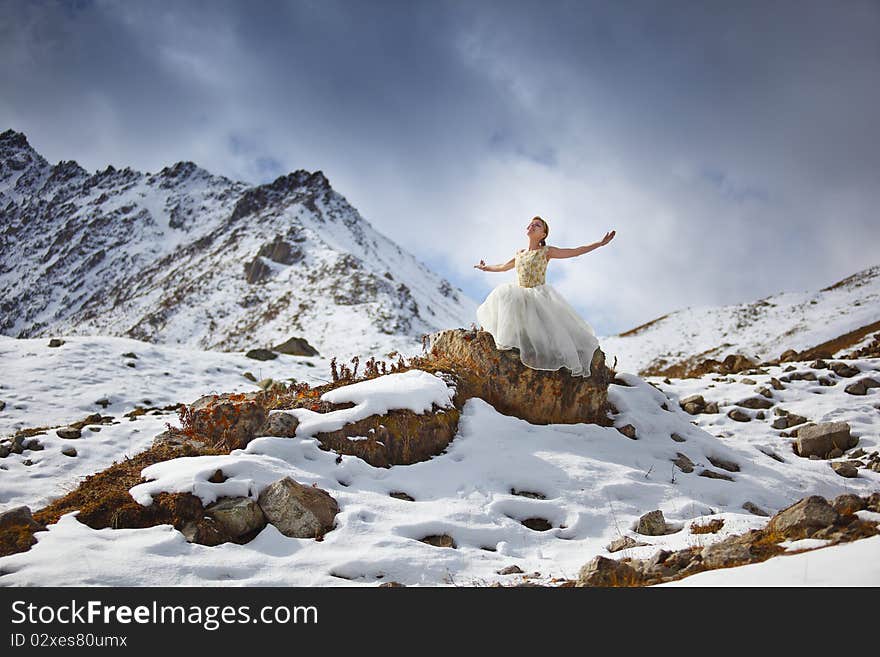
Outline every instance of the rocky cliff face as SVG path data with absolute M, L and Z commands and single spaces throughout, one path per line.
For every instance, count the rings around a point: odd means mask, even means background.
M 377 231 L 332 187 L 323 173 L 298 170 L 259 187 L 211 174 L 191 162 L 179 162 L 154 174 L 109 166 L 91 175 L 72 160 L 51 165 L 29 145 L 25 135 L 9 130 L 0 135 L 0 333 L 21 338 L 61 334 L 104 334 L 210 349 L 235 350 L 278 343 L 294 335 L 303 336 L 323 354 L 345 356 L 417 345 L 420 335 L 441 328 L 470 325 L 477 304 Z

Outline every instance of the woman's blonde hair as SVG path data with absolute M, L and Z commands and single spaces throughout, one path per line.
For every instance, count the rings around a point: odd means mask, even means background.
M 540 242 L 541 246 L 546 246 L 546 239 L 549 235 L 549 227 L 547 223 L 543 218 L 539 216 L 535 216 L 532 220 L 533 221 L 537 220 L 541 222 L 544 227 L 545 233 L 545 237 Z

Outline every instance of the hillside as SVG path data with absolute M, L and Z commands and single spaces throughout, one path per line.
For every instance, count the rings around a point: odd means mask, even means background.
M 819 347 L 829 355 L 843 356 L 871 343 L 874 333 L 880 332 L 880 266 L 873 266 L 815 292 L 783 292 L 752 302 L 716 307 L 711 306 L 691 307 L 669 313 L 628 331 L 600 339 L 610 363 L 617 355 L 619 368 L 645 375 L 676 376 L 675 370 L 709 358 L 721 361 L 730 354 L 742 354 L 757 363 L 777 359 L 787 350 L 804 351 Z

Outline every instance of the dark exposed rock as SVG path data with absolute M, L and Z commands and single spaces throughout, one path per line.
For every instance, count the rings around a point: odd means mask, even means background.
M 854 478 L 858 477 L 858 471 L 857 467 L 858 461 L 845 461 L 843 462 L 834 462 L 830 463 L 831 468 L 841 477 L 850 478 Z
M 299 337 L 292 337 L 284 342 L 273 347 L 273 351 L 289 355 L 302 356 L 320 356 L 319 352 L 308 343 L 306 339 Z
M 254 533 L 265 526 L 266 520 L 260 506 L 252 499 L 245 497 L 228 497 L 219 500 L 206 508 L 205 513 L 221 526 L 223 531 L 231 537 L 239 537 Z
M 270 411 L 268 417 L 265 428 L 260 432 L 267 436 L 290 437 L 295 437 L 296 432 L 299 422 L 297 418 L 292 414 L 281 411 Z
M 79 439 L 81 436 L 81 430 L 77 428 L 71 427 L 64 427 L 56 430 L 56 434 L 60 437 L 64 439 Z
M 751 397 L 743 400 L 736 403 L 737 406 L 753 409 L 768 409 L 774 406 L 774 402 L 768 399 L 761 397 Z
M 752 420 L 751 416 L 737 408 L 732 408 L 727 414 L 727 416 L 736 421 L 741 422 L 748 422 Z
M 524 572 L 521 568 L 515 565 L 512 565 L 495 572 L 500 575 L 520 574 Z
M 692 461 L 683 453 L 677 452 L 676 459 L 673 460 L 673 462 L 681 471 L 685 473 L 689 473 L 693 471 L 694 465 Z
M 419 540 L 424 543 L 437 547 L 453 548 L 454 549 L 457 547 L 454 540 L 451 536 L 444 534 L 439 535 L 432 535 L 426 536 Z
M 634 440 L 637 439 L 635 427 L 631 424 L 628 424 L 621 427 L 617 427 L 617 430 L 626 437 Z
M 264 361 L 276 359 L 278 354 L 270 350 L 262 348 L 255 348 L 257 349 L 252 349 L 246 352 L 245 356 L 257 360 Z
M 728 481 L 734 481 L 734 479 L 728 475 L 720 473 L 707 469 L 703 469 L 699 474 L 699 476 L 716 479 L 720 479 Z
M 747 500 L 742 506 L 743 509 L 755 515 L 763 517 L 768 517 L 770 513 L 768 513 L 753 503 Z
M 867 505 L 865 500 L 857 495 L 853 494 L 843 494 L 838 496 L 832 501 L 831 505 L 839 515 L 845 515 L 853 514 L 857 511 L 865 509 Z
M 62 339 L 55 338 L 51 338 L 48 344 L 48 347 L 52 347 L 53 348 L 62 346 L 66 341 Z
M 196 400 L 189 408 L 192 419 L 191 428 L 197 434 L 208 437 L 214 446 L 230 449 L 242 449 L 255 437 L 262 435 L 267 421 L 267 412 L 260 396 L 262 392 L 254 393 L 225 393 L 221 395 L 207 395 Z

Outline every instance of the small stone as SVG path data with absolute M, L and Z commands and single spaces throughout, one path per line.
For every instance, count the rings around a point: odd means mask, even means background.
M 832 459 L 839 458 L 843 455 L 843 451 L 839 448 L 836 447 L 830 451 L 827 456 L 828 459 Z
M 65 439 L 79 439 L 81 436 L 81 430 L 77 428 L 71 427 L 64 427 L 66 428 L 57 429 L 56 433 L 60 438 Z
M 521 568 L 515 565 L 512 565 L 495 572 L 500 575 L 504 575 L 519 574 L 525 572 Z
M 258 382 L 256 378 L 251 372 L 247 371 L 245 372 L 244 372 L 242 376 L 247 379 L 255 383 Z
M 692 461 L 684 454 L 677 452 L 677 458 L 672 461 L 682 472 L 689 473 L 693 471 L 694 465 Z
M 751 417 L 746 413 L 737 408 L 734 408 L 727 412 L 727 416 L 736 421 L 741 422 L 747 422 L 751 421 Z
M 437 547 L 451 548 L 455 549 L 456 547 L 454 540 L 451 536 L 444 534 L 440 535 L 432 535 L 426 536 L 419 540 L 424 543 Z
M 673 441 L 678 442 L 684 442 L 687 440 L 684 438 L 676 433 L 672 433 L 670 437 Z
M 639 534 L 653 536 L 664 535 L 667 531 L 667 525 L 665 519 L 661 510 L 655 510 L 640 516 L 636 530 Z
M 776 390 L 782 390 L 784 389 L 784 385 L 777 378 L 773 377 L 770 378 L 770 383 L 772 387 Z
M 835 462 L 830 464 L 832 468 L 839 476 L 847 478 L 854 478 L 858 477 L 858 469 L 850 462 Z
M 720 479 L 728 481 L 734 481 L 734 479 L 728 475 L 727 475 L 710 470 L 704 468 L 699 474 L 699 476 L 716 479 Z
M 706 404 L 704 411 L 706 413 L 712 414 L 719 413 L 719 409 L 718 402 L 712 401 Z
M 747 385 L 756 385 L 757 383 L 754 379 L 748 378 L 744 378 L 740 380 L 740 383 Z
M 774 406 L 774 402 L 762 397 L 751 397 L 737 402 L 736 405 L 741 407 L 753 409 L 767 409 Z
M 611 542 L 607 547 L 607 551 L 612 553 L 626 549 L 643 546 L 648 546 L 649 544 L 638 541 L 628 536 L 622 536 Z
M 777 417 L 772 423 L 771 427 L 779 430 L 788 428 L 788 420 L 786 416 Z
M 133 352 L 127 352 L 123 354 L 122 355 L 123 358 L 131 358 L 136 359 L 139 357 Z
M 828 365 L 825 361 L 821 359 L 817 359 L 809 366 L 813 369 L 827 369 Z
M 631 424 L 627 424 L 622 427 L 618 427 L 617 430 L 622 434 L 631 439 L 636 440 L 636 431 L 635 427 Z
M 853 450 L 849 456 L 852 458 L 860 458 L 866 455 L 867 454 L 862 448 L 858 448 L 858 449 Z
M 94 402 L 97 405 L 99 405 L 106 409 L 106 407 L 110 405 L 110 401 L 106 398 L 102 398 Z
M 52 348 L 59 347 L 65 344 L 65 340 L 56 338 L 51 338 L 48 344 L 48 347 Z
M 389 495 L 394 498 L 402 500 L 411 502 L 415 501 L 413 497 L 404 492 L 396 491 L 389 494 Z
M 740 472 L 740 467 L 736 463 L 718 456 L 708 456 L 707 459 L 716 467 L 732 472 Z
M 5 401 L 0 400 L 0 411 L 2 411 L 4 410 L 6 405 Z
M 537 517 L 533 517 L 521 521 L 521 524 L 535 531 L 547 531 L 553 527 L 551 523 L 543 518 Z
M 742 506 L 744 510 L 748 511 L 754 515 L 764 517 L 768 517 L 770 513 L 768 513 L 750 501 L 746 501 Z
M 77 455 L 77 450 L 73 447 L 66 447 L 60 452 L 64 455 L 70 457 L 76 457 Z
M 765 386 L 761 386 L 755 391 L 757 392 L 761 395 L 767 398 L 772 398 L 773 394 L 771 390 Z
M 278 354 L 270 350 L 260 348 L 248 350 L 245 355 L 246 357 L 262 361 L 272 360 L 277 358 Z
M 8 457 L 11 452 L 10 448 L 6 445 L 0 445 L 0 458 L 4 458 Z
M 764 411 L 758 411 L 755 416 L 756 419 L 761 419 L 761 420 L 765 419 L 765 416 Z

